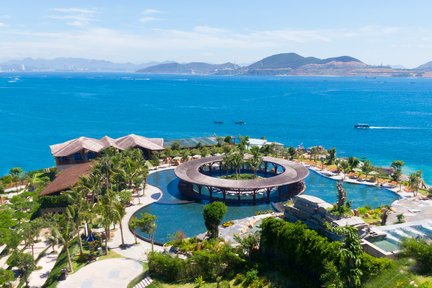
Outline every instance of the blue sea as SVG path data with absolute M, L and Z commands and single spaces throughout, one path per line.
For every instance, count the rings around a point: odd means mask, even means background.
M 432 80 L 424 79 L 392 78 L 284 77 L 230 77 L 173 75 L 169 76 L 109 73 L 1 73 L 0 78 L 0 174 L 6 174 L 10 167 L 20 166 L 27 170 L 42 168 L 55 165 L 48 146 L 80 136 L 99 137 L 106 135 L 117 137 L 132 133 L 153 137 L 174 138 L 217 135 L 248 135 L 252 137 L 264 136 L 271 140 L 294 146 L 301 144 L 305 146 L 322 145 L 328 148 L 336 146 L 338 156 L 355 156 L 372 160 L 374 164 L 387 166 L 395 159 L 404 160 L 407 166 L 406 171 L 423 170 L 427 182 L 432 183 Z M 353 125 L 358 122 L 367 123 L 375 128 L 366 130 L 353 129 Z M 246 125 L 234 125 L 237 120 L 244 120 Z M 220 125 L 214 124 L 214 120 L 225 121 Z

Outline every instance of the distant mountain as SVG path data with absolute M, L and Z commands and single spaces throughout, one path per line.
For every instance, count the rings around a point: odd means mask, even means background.
M 213 74 L 221 74 L 230 73 L 230 71 L 235 71 L 241 67 L 232 63 L 216 64 L 211 64 L 200 62 L 195 62 L 183 64 L 177 63 L 173 63 L 166 63 L 153 66 L 138 70 L 137 73 L 156 74 L 206 74 L 204 75 Z
M 131 72 L 151 66 L 159 64 L 161 62 L 152 62 L 140 64 L 126 63 L 116 63 L 104 60 L 100 60 L 79 58 L 66 58 L 44 59 L 25 58 L 21 60 L 12 60 L 0 63 L 0 71 L 27 71 L 31 72 L 36 71 L 54 71 L 93 72 Z
M 247 69 L 251 70 L 260 69 L 296 69 L 302 66 L 312 64 L 326 64 L 332 62 L 355 62 L 362 63 L 361 61 L 355 58 L 349 56 L 333 57 L 334 58 L 321 59 L 313 57 L 304 57 L 299 55 L 295 53 L 282 53 L 267 57 L 263 59 L 248 66 Z
M 422 65 L 421 65 L 416 68 L 414 68 L 418 70 L 432 72 L 432 61 L 426 63 Z

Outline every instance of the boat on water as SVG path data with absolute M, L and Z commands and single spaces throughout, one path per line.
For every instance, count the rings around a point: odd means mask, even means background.
M 359 129 L 368 129 L 371 127 L 369 126 L 371 125 L 362 123 L 358 123 L 354 125 L 354 128 Z
M 241 120 L 239 121 L 238 121 L 233 122 L 237 125 L 244 125 L 245 123 L 245 121 Z
M 225 122 L 221 121 L 214 121 L 214 124 L 222 124 Z

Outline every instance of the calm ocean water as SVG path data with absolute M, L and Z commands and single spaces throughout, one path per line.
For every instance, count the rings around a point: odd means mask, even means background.
M 432 183 L 432 80 L 420 79 L 378 78 L 374 79 L 356 78 L 310 77 L 217 77 L 191 76 L 159 76 L 132 74 L 71 73 L 63 74 L 18 74 L 2 73 L 0 77 L 0 174 L 5 174 L 11 166 L 20 166 L 28 170 L 54 165 L 48 146 L 80 136 L 99 137 L 106 135 L 117 137 L 130 133 L 140 134 L 145 136 L 171 138 L 229 134 L 256 137 L 265 136 L 269 139 L 292 145 L 336 147 L 339 156 L 354 155 L 367 158 L 380 165 L 389 165 L 392 160 L 401 159 L 405 161 L 409 170 L 423 169 L 427 182 Z M 378 128 L 366 130 L 357 130 L 352 127 L 357 122 L 367 123 Z M 235 120 L 244 120 L 247 125 L 233 125 Z M 214 125 L 215 120 L 225 121 L 223 125 Z

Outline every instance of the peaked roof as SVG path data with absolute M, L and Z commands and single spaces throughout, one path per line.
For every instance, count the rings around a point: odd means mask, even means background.
M 93 138 L 84 137 L 80 137 L 63 143 L 52 145 L 50 147 L 51 153 L 56 157 L 68 156 L 80 151 L 80 150 L 84 149 L 95 152 L 99 152 L 106 147 L 98 140 Z
M 54 180 L 54 181 L 49 184 L 40 192 L 39 196 L 44 196 L 53 194 L 69 189 L 75 185 L 79 180 L 81 176 L 85 176 L 89 174 L 91 170 L 93 162 L 89 162 L 82 164 L 77 164 L 63 170 Z
M 145 137 L 133 134 L 129 134 L 129 135 L 116 139 L 115 141 L 118 146 L 125 150 L 126 149 L 134 147 L 140 147 L 145 149 L 154 150 L 164 150 L 163 145 L 163 139 L 159 138 L 145 138 Z
M 105 136 L 100 139 L 99 138 L 99 142 L 104 146 L 104 149 L 109 147 L 113 147 L 120 150 L 124 150 L 121 147 L 116 144 L 115 139 L 112 138 L 108 136 Z

